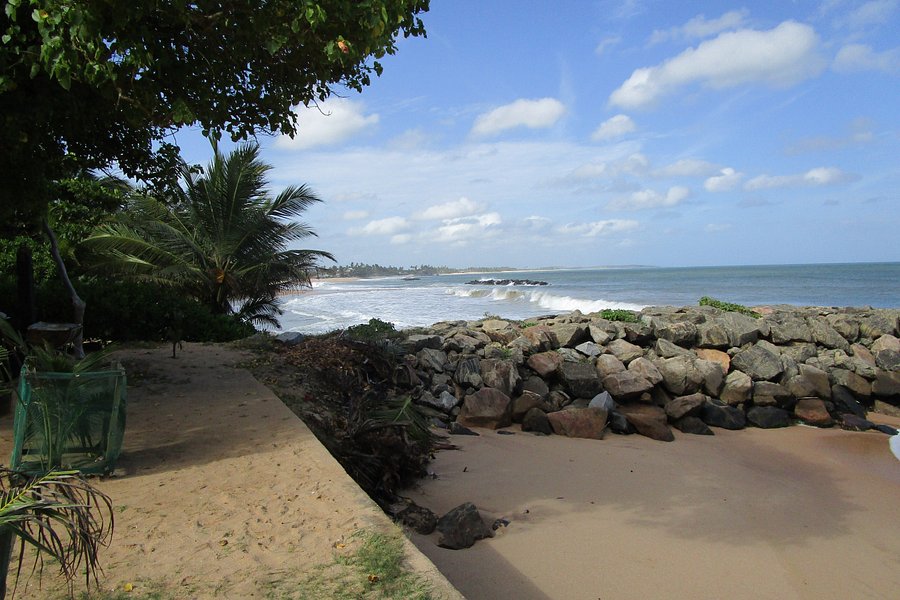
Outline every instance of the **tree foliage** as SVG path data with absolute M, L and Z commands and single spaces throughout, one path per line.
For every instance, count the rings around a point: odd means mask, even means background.
M 116 222 L 103 225 L 84 243 L 106 255 L 99 265 L 105 269 L 112 268 L 137 279 L 167 286 L 198 300 L 216 314 L 237 314 L 249 322 L 277 324 L 276 315 L 281 313 L 275 301 L 283 292 L 309 284 L 309 273 L 320 259 L 333 259 L 329 253 L 315 250 L 287 249 L 288 245 L 316 234 L 305 224 L 295 220 L 311 205 L 320 201 L 306 186 L 289 186 L 274 198 L 268 196 L 266 175 L 270 167 L 258 159 L 259 147 L 253 144 L 243 144 L 226 157 L 214 145 L 214 157 L 201 177 L 184 164 L 181 169 L 182 187 L 177 189 L 176 197 L 165 201 L 142 195 L 135 196 Z
M 0 217 L 29 223 L 43 216 L 49 196 L 49 182 L 65 177 L 64 156 L 77 155 L 80 167 L 99 168 L 115 162 L 129 176 L 148 181 L 163 180 L 177 162 L 177 148 L 166 137 L 178 127 L 198 125 L 215 138 L 224 133 L 239 141 L 259 131 L 297 133 L 295 106 L 324 100 L 338 88 L 361 90 L 383 69 L 378 59 L 395 52 L 398 36 L 424 36 L 424 26 L 418 15 L 428 10 L 429 0 L 267 0 L 264 4 L 254 0 L 155 1 L 122 4 L 105 0 L 6 0 L 0 20 L 0 174 L 5 182 L 0 195 Z

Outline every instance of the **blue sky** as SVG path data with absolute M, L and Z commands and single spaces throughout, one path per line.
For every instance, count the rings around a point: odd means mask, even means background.
M 900 0 L 747 2 L 464 0 L 435 0 L 424 17 L 428 38 L 400 40 L 398 54 L 383 61 L 385 72 L 361 94 L 347 91 L 316 108 L 299 108 L 299 136 L 260 138 L 264 159 L 273 165 L 273 191 L 289 184 L 308 183 L 325 202 L 308 211 L 306 220 L 320 236 L 307 246 L 331 251 L 342 265 L 352 261 L 398 265 L 499 266 L 530 267 L 640 264 L 666 266 L 900 261 Z M 191 162 L 207 162 L 208 147 L 184 133 L 178 136 Z

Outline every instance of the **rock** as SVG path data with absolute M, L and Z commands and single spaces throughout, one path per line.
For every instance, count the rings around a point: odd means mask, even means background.
M 580 344 L 575 347 L 575 350 L 584 355 L 590 358 L 596 357 L 602 354 L 604 350 L 603 347 L 591 341 L 587 341 Z
M 714 435 L 714 433 L 700 418 L 693 416 L 686 416 L 676 421 L 672 425 L 684 433 L 698 435 Z
M 825 317 L 826 322 L 846 340 L 851 343 L 856 341 L 859 337 L 859 325 L 858 321 L 854 320 L 843 314 L 830 314 Z
M 731 359 L 727 353 L 719 350 L 706 348 L 696 348 L 694 351 L 698 358 L 719 363 L 721 365 L 723 373 L 729 373 L 730 367 Z
M 571 396 L 579 398 L 592 398 L 597 394 L 603 390 L 601 381 L 597 372 L 593 365 L 586 363 L 579 363 L 563 362 L 558 368 L 557 373 L 565 389 Z
M 608 331 L 596 323 L 590 323 L 588 329 L 591 339 L 596 343 L 602 346 L 607 344 L 613 337 Z
M 425 348 L 437 349 L 441 349 L 443 342 L 442 336 L 437 335 L 412 334 L 406 337 L 400 344 L 406 352 L 411 354 L 415 354 Z
M 810 359 L 816 357 L 818 352 L 817 347 L 811 343 L 798 343 L 794 342 L 785 346 L 780 346 L 780 349 L 782 356 L 787 356 L 794 360 L 797 364 L 804 363 Z
M 603 386 L 616 400 L 620 400 L 633 399 L 650 390 L 653 388 L 653 384 L 647 380 L 633 372 L 629 371 L 610 374 L 602 380 Z
M 692 353 L 688 355 L 678 356 L 658 361 L 656 365 L 663 378 L 663 384 L 667 390 L 676 395 L 686 395 L 698 391 L 702 382 L 702 376 L 694 367 L 695 360 Z
M 624 363 L 612 354 L 603 354 L 598 356 L 595 364 L 599 377 L 604 378 L 611 374 L 622 372 L 626 370 Z
M 448 429 L 448 433 L 455 435 L 460 435 L 481 436 L 477 433 L 455 421 L 449 424 Z
M 774 406 L 754 406 L 747 411 L 746 418 L 749 423 L 759 428 L 765 428 L 763 429 L 786 427 L 790 425 L 791 421 L 789 413 L 785 410 Z
M 574 408 L 551 413 L 547 415 L 554 433 L 569 437 L 595 439 L 602 439 L 605 432 L 608 414 L 605 410 L 594 408 Z
M 549 352 L 543 352 L 531 355 L 525 363 L 539 375 L 544 378 L 548 377 L 555 373 L 562 361 L 558 353 L 554 351 Z
M 522 336 L 528 341 L 531 352 L 543 352 L 553 350 L 559 348 L 559 343 L 554 333 L 546 325 L 539 325 L 528 327 L 523 330 Z
M 833 368 L 829 376 L 833 385 L 840 385 L 848 389 L 857 397 L 868 398 L 872 392 L 872 385 L 864 378 L 849 370 L 840 368 Z
M 882 424 L 875 424 L 872 429 L 888 435 L 893 436 L 898 435 L 898 429 L 895 428 L 888 425 Z
M 530 376 L 523 381 L 522 388 L 523 392 L 528 391 L 538 394 L 542 398 L 546 398 L 550 391 L 548 386 L 542 377 L 534 376 Z
M 753 403 L 758 406 L 777 406 L 781 405 L 786 401 L 791 398 L 792 395 L 790 391 L 782 385 L 766 381 L 758 381 L 753 383 L 752 398 Z
M 442 349 L 449 352 L 452 351 L 462 354 L 473 354 L 478 350 L 484 347 L 491 342 L 490 338 L 481 332 L 477 332 L 466 330 L 467 333 L 458 332 L 445 339 L 442 345 Z
M 295 346 L 299 344 L 306 339 L 306 335 L 299 332 L 295 332 L 287 331 L 275 336 L 275 340 L 280 342 L 288 346 Z
M 571 397 L 560 390 L 552 390 L 544 400 L 544 403 L 541 409 L 548 413 L 558 411 L 571 403 Z
M 562 347 L 556 351 L 560 357 L 563 362 L 571 362 L 582 363 L 586 362 L 586 358 L 583 354 L 572 348 L 568 348 Z
M 565 323 L 561 324 L 555 324 L 549 327 L 550 331 L 556 336 L 559 346 L 563 347 L 574 348 L 578 345 L 590 339 L 587 325 L 571 323 Z
M 607 345 L 607 351 L 613 354 L 618 359 L 627 365 L 631 360 L 643 356 L 643 350 L 641 347 L 621 339 L 614 340 Z
M 858 358 L 869 365 L 874 367 L 876 364 L 874 354 L 865 346 L 859 343 L 854 343 L 850 348 L 852 355 Z
M 533 392 L 525 390 L 518 396 L 513 399 L 512 404 L 512 421 L 521 423 L 526 413 L 534 408 L 539 408 L 543 403 L 543 397 Z
M 797 402 L 794 408 L 794 415 L 803 422 L 809 425 L 820 427 L 828 427 L 833 426 L 834 422 L 827 409 L 823 400 L 818 398 L 800 398 Z
M 552 434 L 553 430 L 548 417 L 546 413 L 538 408 L 532 408 L 524 416 L 522 422 L 522 431 L 537 433 L 548 435 Z
M 754 380 L 773 380 L 783 373 L 783 365 L 777 347 L 767 342 L 762 341 L 742 349 L 732 357 L 732 364 L 734 368 L 747 374 Z
M 616 410 L 609 413 L 608 420 L 608 428 L 614 433 L 620 435 L 630 435 L 636 433 L 635 429 L 628 421 L 624 415 Z
M 487 319 L 482 322 L 482 329 L 487 336 L 493 341 L 505 345 L 510 343 L 520 335 L 519 331 L 510 322 L 503 320 L 491 319 Z
M 437 521 L 436 515 L 429 509 L 417 505 L 413 502 L 409 502 L 409 504 L 395 515 L 395 519 L 404 525 L 423 535 L 429 535 L 436 529 Z
M 702 412 L 703 407 L 708 399 L 707 396 L 701 393 L 696 393 L 677 397 L 670 400 L 665 406 L 665 413 L 671 421 L 676 421 L 688 416 L 699 416 Z
M 628 371 L 634 373 L 639 376 L 648 381 L 653 385 L 657 385 L 663 381 L 663 377 L 655 365 L 649 360 L 643 357 L 638 357 L 630 362 L 628 366 Z
M 694 367 L 697 371 L 702 382 L 703 389 L 710 395 L 714 397 L 718 397 L 724 385 L 725 373 L 722 369 L 720 363 L 701 359 L 697 359 L 694 363 Z
M 465 397 L 458 417 L 457 422 L 468 427 L 481 427 L 493 429 L 509 426 L 512 421 L 511 417 L 512 405 L 509 396 L 494 388 L 483 388 L 478 391 Z
M 626 419 L 634 428 L 638 433 L 655 440 L 662 441 L 674 441 L 674 436 L 667 423 L 667 419 L 665 411 L 658 407 L 642 404 L 636 405 L 620 406 L 618 410 L 624 415 Z
M 900 370 L 900 351 L 889 349 L 885 349 L 879 351 L 875 356 L 875 362 L 877 367 L 886 371 L 895 371 Z
M 642 322 L 639 323 L 625 322 L 621 324 L 624 335 L 624 339 L 630 343 L 639 345 L 645 343 L 654 337 L 652 331 L 648 325 Z
M 441 373 L 445 371 L 445 369 L 449 367 L 449 363 L 447 355 L 444 351 L 426 347 L 416 353 L 417 364 L 422 368 L 427 369 L 434 372 Z
M 751 398 L 752 388 L 753 383 L 750 376 L 740 371 L 732 371 L 725 379 L 725 383 L 719 397 L 724 402 L 730 405 L 737 405 L 742 404 Z
M 521 378 L 515 365 L 512 361 L 504 360 L 492 360 L 482 360 L 480 363 L 480 369 L 483 385 L 498 389 L 508 396 L 512 396 L 518 393 L 521 389 Z
M 886 371 L 882 369 L 877 369 L 875 380 L 872 385 L 872 393 L 876 396 L 882 398 L 895 398 L 900 397 L 900 372 L 896 371 Z
M 849 431 L 866 431 L 873 428 L 874 424 L 870 421 L 866 419 L 853 414 L 842 414 L 840 421 L 840 428 Z
M 828 348 L 849 351 L 850 345 L 847 340 L 830 325 L 827 321 L 817 318 L 808 318 L 807 323 L 811 331 L 814 340 L 817 344 Z
M 731 346 L 731 338 L 725 326 L 719 322 L 708 322 L 697 325 L 698 345 L 704 348 L 727 348 Z
M 471 356 L 462 359 L 457 363 L 455 373 L 453 378 L 455 382 L 464 387 L 471 387 L 475 388 L 480 387 L 483 383 L 480 372 L 480 361 L 477 357 Z
M 608 391 L 604 391 L 594 397 L 587 406 L 591 408 L 596 408 L 611 412 L 616 408 L 616 404 L 612 397 Z
M 656 319 L 652 319 L 652 328 L 657 338 L 666 340 L 683 347 L 688 347 L 695 343 L 697 339 L 697 328 L 693 323 L 680 321 L 678 322 L 666 322 Z
M 437 544 L 441 547 L 455 550 L 471 547 L 477 540 L 493 537 L 493 532 L 484 522 L 475 505 L 470 502 L 466 502 L 448 512 L 437 521 L 436 529 L 442 534 Z
M 770 323 L 770 329 L 772 342 L 779 345 L 794 341 L 809 342 L 813 341 L 811 330 L 804 319 L 797 317 L 786 317 L 782 319 Z
M 416 402 L 416 403 L 429 406 L 448 415 L 458 404 L 458 399 L 448 391 L 445 390 L 437 397 L 428 392 L 424 392 Z
M 677 356 L 696 356 L 690 350 L 681 347 L 668 340 L 662 339 L 658 339 L 654 345 L 654 350 L 658 356 L 665 358 L 671 358 Z
M 799 374 L 789 379 L 786 384 L 788 391 L 795 397 L 815 396 L 824 399 L 829 399 L 831 396 L 831 386 L 827 372 L 810 365 L 800 364 L 798 366 Z
M 727 405 L 715 400 L 708 400 L 704 405 L 701 414 L 701 418 L 707 425 L 732 430 L 743 429 L 746 425 L 746 417 L 743 411 L 736 407 Z
M 890 334 L 886 334 L 878 337 L 871 345 L 871 353 L 875 355 L 884 350 L 891 350 L 900 352 L 900 339 Z
M 851 413 L 862 418 L 866 418 L 866 409 L 849 390 L 840 385 L 836 385 L 831 387 L 831 400 L 839 412 L 844 413 Z

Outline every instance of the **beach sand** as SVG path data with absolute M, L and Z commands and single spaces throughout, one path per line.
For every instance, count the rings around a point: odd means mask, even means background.
M 726 598 L 730 600 L 770 598 L 896 598 L 900 593 L 900 461 L 889 451 L 888 436 L 873 432 L 860 433 L 799 427 L 777 430 L 716 431 L 715 437 L 679 435 L 674 443 L 657 442 L 644 437 L 609 435 L 601 441 L 536 436 L 519 431 L 513 436 L 480 429 L 480 437 L 452 436 L 459 449 L 440 452 L 431 467 L 437 478 L 424 481 L 410 496 L 439 515 L 467 500 L 475 503 L 489 522 L 502 517 L 511 522 L 494 537 L 463 551 L 438 548 L 438 533 L 412 539 L 468 599 L 571 599 Z M 878 420 L 897 425 L 899 420 L 885 417 Z

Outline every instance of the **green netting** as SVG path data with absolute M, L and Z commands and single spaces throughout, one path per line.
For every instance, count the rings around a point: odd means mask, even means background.
M 75 469 L 85 473 L 107 473 L 113 470 L 121 450 L 125 424 L 126 378 L 124 369 L 117 362 L 107 370 L 76 373 L 52 372 L 35 372 L 26 361 L 20 377 L 14 423 L 14 447 L 10 463 L 13 469 L 39 475 L 54 468 Z

